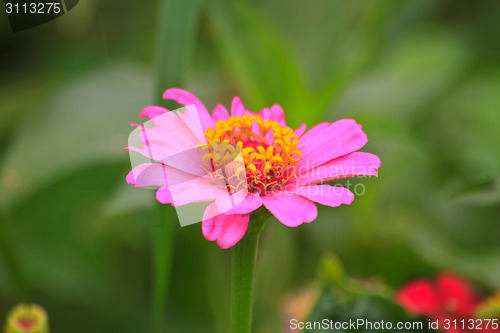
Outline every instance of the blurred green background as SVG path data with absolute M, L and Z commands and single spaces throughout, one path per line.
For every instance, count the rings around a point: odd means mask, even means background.
M 179 1 L 83 0 L 69 13 L 42 26 L 12 34 L 4 11 L 0 17 L 0 318 L 17 302 L 30 301 L 40 304 L 49 312 L 52 332 L 147 332 L 152 310 L 152 248 L 155 233 L 175 234 L 167 308 L 163 316 L 170 332 L 227 332 L 229 319 L 230 253 L 203 239 L 199 223 L 182 229 L 174 218 L 165 225 L 158 223 L 158 213 L 151 190 L 134 189 L 123 180 L 130 167 L 128 153 L 122 150 L 142 107 L 157 103 L 162 91 L 175 85 L 193 92 L 210 110 L 219 102 L 229 107 L 232 96 L 240 95 L 247 108 L 255 111 L 275 103 L 283 105 L 290 126 L 349 117 L 362 124 L 370 140 L 364 150 L 377 154 L 382 160 L 379 179 L 360 179 L 367 191 L 350 205 L 338 208 L 320 207 L 317 221 L 291 229 L 275 221 L 265 226 L 258 261 L 254 332 L 278 333 L 283 325 L 283 305 L 287 295 L 316 279 L 322 254 L 332 251 L 340 258 L 350 276 L 378 280 L 395 289 L 418 275 L 432 277 L 437 271 L 448 270 L 467 276 L 484 294 L 500 289 L 500 2 L 495 0 L 399 0 L 361 1 L 355 0 L 263 1 L 197 0 Z

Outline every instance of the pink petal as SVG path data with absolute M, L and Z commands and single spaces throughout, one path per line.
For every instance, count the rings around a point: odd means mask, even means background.
M 253 123 L 252 126 L 252 132 L 256 134 L 257 135 L 259 135 L 260 131 L 259 129 L 259 125 L 257 123 Z
M 191 105 L 185 108 L 184 112 L 175 113 L 169 111 L 152 119 L 148 122 L 155 125 L 152 127 L 146 127 L 141 125 L 133 124 L 139 128 L 131 135 L 138 134 L 139 142 L 142 143 L 142 148 L 130 147 L 125 148 L 139 153 L 153 160 L 176 168 L 183 171 L 200 176 L 206 175 L 207 171 L 203 167 L 202 152 L 195 147 L 205 143 L 204 134 L 202 133 L 201 124 L 195 125 L 198 120 L 195 108 Z M 192 132 L 197 131 L 197 136 Z
M 300 138 L 304 133 L 307 127 L 308 126 L 304 123 L 302 123 L 294 132 L 297 137 Z
M 301 141 L 309 141 L 319 133 L 321 133 L 324 129 L 328 128 L 331 124 L 332 123 L 324 122 L 322 123 L 320 123 L 314 126 L 302 136 Z M 301 146 L 301 144 L 298 145 Z
M 175 206 L 183 205 L 195 202 L 205 202 L 216 201 L 219 197 L 228 196 L 225 181 L 217 181 L 210 177 L 206 177 L 199 177 L 192 180 L 174 185 L 169 184 L 169 189 L 172 195 Z
M 155 196 L 158 201 L 159 202 L 163 204 L 173 204 L 173 199 L 171 193 L 169 189 L 165 187 L 162 187 L 158 189 Z
M 280 222 L 290 227 L 295 227 L 305 222 L 312 222 L 317 216 L 317 208 L 312 201 L 296 194 L 287 194 L 282 192 L 280 193 L 271 193 L 268 195 L 261 197 L 264 205 Z
M 381 164 L 380 159 L 374 154 L 362 152 L 355 152 L 331 160 L 323 164 L 311 169 L 309 169 L 305 166 L 300 167 L 296 170 L 297 176 L 293 181 L 297 185 L 302 185 L 316 183 L 323 183 L 335 180 L 340 179 L 358 176 L 377 176 L 377 168 L 379 168 Z
M 198 179 L 201 177 L 206 176 L 206 173 L 199 175 L 186 172 L 180 170 L 160 163 L 143 163 L 133 168 L 129 173 L 126 178 L 127 183 L 136 185 L 134 187 L 157 186 L 159 187 L 164 186 L 172 186 L 184 183 Z
M 204 214 L 202 222 L 202 231 L 205 238 L 210 241 L 216 241 L 221 232 L 223 223 L 215 223 L 214 218 L 222 214 L 222 213 L 217 207 L 214 203 L 213 203 L 206 207 Z
M 166 177 L 163 169 L 164 165 L 157 163 L 145 163 L 139 165 L 131 170 L 126 177 L 127 184 L 133 184 L 137 187 L 152 186 L 166 186 Z
M 343 119 L 333 123 L 324 129 L 316 130 L 311 134 L 306 133 L 300 140 L 298 147 L 302 152 L 302 159 L 296 164 L 299 168 L 303 167 L 310 169 L 316 166 L 331 160 L 337 157 L 342 156 L 357 150 L 364 146 L 367 142 L 367 136 L 363 131 L 361 126 L 351 119 Z
M 182 119 L 188 128 L 194 135 L 199 142 L 206 142 L 204 135 L 207 127 L 213 127 L 214 125 L 211 117 L 209 125 L 203 122 L 199 113 L 194 105 L 189 105 L 184 108 L 176 112 L 177 116 Z
M 224 249 L 234 246 L 237 242 L 241 240 L 247 231 L 249 220 L 249 215 L 245 215 L 233 214 L 234 215 L 219 214 L 214 217 L 206 219 L 204 218 L 202 222 L 202 232 L 206 239 L 210 241 L 217 241 L 218 246 Z M 212 210 L 214 205 L 210 205 L 206 210 Z M 213 216 L 213 213 L 209 214 Z
M 150 119 L 152 119 L 156 117 L 166 113 L 170 111 L 160 106 L 148 106 L 142 110 L 140 114 L 140 118 L 142 118 L 145 116 Z
M 223 105 L 219 104 L 213 109 L 211 117 L 214 122 L 214 123 L 220 120 L 228 120 L 229 116 L 229 114 L 227 110 Z
M 205 106 L 201 103 L 199 99 L 189 92 L 178 88 L 173 88 L 165 91 L 162 98 L 173 100 L 180 104 L 187 106 L 191 105 L 195 105 L 201 124 L 204 130 L 209 127 L 213 127 L 214 123 L 207 110 Z
M 262 117 L 263 120 L 270 121 L 274 121 L 278 122 L 281 126 L 286 126 L 285 115 L 285 113 L 281 106 L 277 104 L 275 104 L 269 109 L 270 108 L 265 108 L 260 111 L 258 115 Z
M 238 116 L 242 116 L 248 113 L 249 113 L 244 107 L 244 106 L 241 100 L 238 96 L 235 96 L 233 99 L 231 107 L 231 116 L 234 117 Z
M 133 136 L 136 132 L 139 140 L 142 145 L 142 148 L 132 147 L 126 148 L 137 152 L 153 160 L 160 162 L 164 159 L 175 154 L 195 148 L 200 142 L 181 119 L 172 112 L 168 112 L 155 117 L 150 122 L 155 125 L 152 127 L 145 127 L 141 125 L 131 124 L 139 129 L 131 133 Z
M 254 193 L 250 194 L 246 191 L 240 191 L 232 195 L 232 202 L 228 202 L 230 197 L 223 197 L 217 200 L 216 202 L 218 209 L 227 214 L 249 214 L 257 209 L 262 205 L 262 201 L 258 193 Z
M 178 206 L 194 202 L 201 202 L 214 201 L 221 197 L 228 196 L 225 184 L 222 180 L 219 184 L 215 183 L 213 179 L 207 176 L 201 177 L 194 175 L 157 163 L 145 163 L 136 167 L 127 175 L 126 180 L 129 184 L 133 184 L 137 187 L 150 186 L 156 186 L 160 187 L 156 194 L 158 201 L 162 203 L 171 203 Z M 244 200 L 244 198 L 240 198 L 240 202 Z
M 153 124 L 153 127 L 149 126 L 146 127 L 148 132 L 153 132 L 150 134 L 159 134 L 159 140 L 165 140 L 174 141 L 176 146 L 184 147 L 178 151 L 186 150 L 185 147 L 194 148 L 197 144 L 206 142 L 204 138 L 204 131 L 201 125 L 197 110 L 193 105 L 189 105 L 181 111 L 176 112 L 168 111 L 165 113 L 152 118 L 150 122 L 146 122 L 145 125 Z M 149 141 L 154 141 L 155 137 L 151 137 Z M 181 136 L 177 137 L 180 131 Z
M 177 177 L 175 170 L 178 170 L 183 172 L 201 177 L 205 176 L 214 170 L 206 169 L 206 164 L 203 160 L 203 152 L 199 150 L 193 148 L 188 150 L 180 152 L 164 158 L 161 162 L 170 167 L 166 169 L 168 178 Z
M 314 185 L 310 186 L 302 186 L 291 190 L 287 188 L 287 193 L 289 192 L 296 193 L 308 199 L 318 203 L 326 206 L 337 207 L 343 204 L 350 205 L 354 199 L 354 195 L 349 189 L 342 187 L 326 185 Z

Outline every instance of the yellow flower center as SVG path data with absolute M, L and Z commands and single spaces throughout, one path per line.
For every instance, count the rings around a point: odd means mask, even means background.
M 246 183 L 249 192 L 258 192 L 262 195 L 269 191 L 281 189 L 286 184 L 288 180 L 295 176 L 295 164 L 302 156 L 301 151 L 296 148 L 299 142 L 298 138 L 291 129 L 283 127 L 274 121 L 266 121 L 258 116 L 245 115 L 236 117 L 230 117 L 227 121 L 223 120 L 218 121 L 213 128 L 208 128 L 205 134 L 208 144 L 208 150 L 204 157 L 210 159 L 212 169 L 217 169 L 231 161 L 241 152 L 244 164 L 244 170 L 236 170 L 234 176 L 238 181 L 230 181 L 228 186 L 237 190 Z
M 5 329 L 6 332 L 35 332 L 46 333 L 49 331 L 48 326 L 48 322 L 47 315 L 44 309 L 34 304 L 19 304 L 11 310 L 11 311 L 8 315 L 6 324 Z

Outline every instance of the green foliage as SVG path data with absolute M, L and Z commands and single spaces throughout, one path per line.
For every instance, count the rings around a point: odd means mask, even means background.
M 389 322 L 394 328 L 399 323 L 412 323 L 412 325 L 421 325 L 415 323 L 421 323 L 423 328 L 418 331 L 427 332 L 434 332 L 426 328 L 427 322 L 417 320 L 408 316 L 401 307 L 396 305 L 385 298 L 375 295 L 358 295 L 350 297 L 344 301 L 338 302 L 332 295 L 331 290 L 326 290 L 320 299 L 313 313 L 308 320 L 310 322 L 320 322 L 325 319 L 335 322 L 344 323 L 356 322 L 359 320 L 366 321 L 355 328 L 340 329 L 321 329 L 303 330 L 306 332 L 373 332 L 369 325 L 376 325 L 384 322 L 387 326 Z M 415 332 L 414 328 L 404 329 L 398 329 L 398 332 Z M 376 331 L 386 332 L 390 332 L 392 329 L 380 329 Z
M 363 281 L 357 281 L 346 275 L 338 258 L 329 253 L 323 260 L 321 264 L 321 277 L 323 281 L 321 293 L 304 323 L 310 322 L 311 329 L 304 329 L 304 332 L 372 332 L 375 325 L 386 325 L 374 330 L 388 332 L 400 323 L 411 325 L 421 325 L 421 331 L 430 332 L 423 320 L 409 316 L 401 307 L 392 301 L 385 286 L 375 282 Z M 407 329 L 399 329 L 398 332 L 413 332 L 417 326 Z M 336 323 L 343 326 L 335 327 Z M 318 327 L 314 329 L 314 322 Z M 319 324 L 325 325 L 326 319 L 326 327 Z

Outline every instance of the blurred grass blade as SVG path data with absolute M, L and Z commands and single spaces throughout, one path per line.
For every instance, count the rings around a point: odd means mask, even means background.
M 0 226 L 0 265 L 3 261 L 5 268 L 10 276 L 11 281 L 11 285 L 16 292 L 19 298 L 25 298 L 29 296 L 29 293 L 26 286 L 26 280 L 18 253 L 12 237 L 5 229 L 5 223 L 10 220 L 6 213 L 0 208 L 0 218 L 3 222 Z
M 217 43 L 223 58 L 235 72 L 237 76 L 236 80 L 241 83 L 250 95 L 249 107 L 259 108 L 278 103 L 284 107 L 291 119 L 314 120 L 314 114 L 305 108 L 309 99 L 304 80 L 292 55 L 293 54 L 271 25 L 247 2 L 238 2 L 223 0 L 212 0 L 209 7 L 209 17 L 215 29 L 216 36 L 212 39 Z
M 157 62 L 158 66 L 157 71 L 157 84 L 155 92 L 157 104 L 162 102 L 162 95 L 165 90 L 169 88 L 182 86 L 186 78 L 187 69 L 191 61 L 194 50 L 196 33 L 198 25 L 200 10 L 203 0 L 185 0 L 181 1 L 169 0 L 164 0 L 160 1 L 157 46 Z
M 182 1 L 162 0 L 160 4 L 158 31 L 158 70 L 157 83 L 155 91 L 156 103 L 160 105 L 171 106 L 162 101 L 162 95 L 165 90 L 172 87 L 181 87 L 185 79 L 186 70 L 190 62 L 190 56 L 193 52 L 195 37 L 198 24 L 199 11 L 202 0 L 186 0 Z M 173 251 L 175 224 L 177 220 L 174 207 L 158 204 L 157 223 L 153 231 L 153 284 L 154 288 L 153 295 L 153 332 L 166 332 L 164 317 L 166 308 L 167 292 L 170 275 Z
M 172 206 L 167 206 L 157 203 L 157 221 L 152 231 L 153 251 L 153 328 L 153 332 L 157 333 L 166 332 L 165 327 L 165 315 L 168 286 L 170 279 L 171 266 L 173 257 L 173 252 L 175 233 L 175 210 Z

